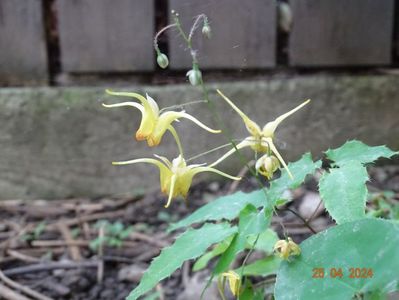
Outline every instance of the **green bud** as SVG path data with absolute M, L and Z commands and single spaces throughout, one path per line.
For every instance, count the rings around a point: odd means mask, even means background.
M 202 28 L 202 34 L 209 39 L 211 38 L 211 29 L 209 25 L 207 24 L 205 24 Z
M 273 176 L 274 172 L 278 170 L 280 166 L 280 163 L 278 159 L 274 156 L 270 156 L 266 154 L 257 160 L 255 167 L 257 171 L 268 179 L 270 180 Z
M 194 68 L 194 69 L 188 71 L 186 75 L 188 77 L 190 84 L 194 86 L 198 86 L 201 83 L 202 79 L 202 74 L 200 70 Z
M 167 56 L 165 54 L 161 53 L 159 53 L 157 57 L 157 64 L 163 69 L 164 69 L 169 65 L 169 61 Z

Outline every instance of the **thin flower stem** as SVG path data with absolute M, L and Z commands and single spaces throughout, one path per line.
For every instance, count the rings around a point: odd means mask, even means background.
M 193 36 L 197 28 L 198 28 L 202 18 L 206 23 L 207 17 L 205 14 L 199 14 L 201 15 L 197 16 L 192 26 L 188 36 L 188 40 L 191 41 L 192 41 Z
M 179 137 L 175 129 L 173 128 L 175 127 L 169 126 L 168 129 L 170 131 L 174 138 L 178 147 L 179 153 L 182 157 L 184 157 L 183 148 Z
M 301 216 L 300 214 L 293 210 L 289 208 L 284 208 L 289 211 L 301 220 L 304 224 L 312 233 L 317 234 L 317 233 L 311 226 L 306 219 Z
M 203 100 L 195 100 L 197 101 L 192 101 L 185 103 L 174 105 L 162 108 L 160 111 L 160 113 L 167 110 L 173 110 L 177 108 L 181 108 L 181 109 L 185 106 L 193 105 L 196 104 L 200 103 L 204 103 L 207 101 Z
M 153 41 L 154 48 L 158 55 L 160 52 L 160 50 L 158 44 L 158 39 L 161 34 L 167 30 L 171 28 L 176 27 L 176 24 L 174 23 L 172 24 L 170 24 L 163 28 L 159 31 L 156 34 Z
M 235 150 L 240 160 L 248 169 L 252 176 L 254 176 L 260 189 L 262 190 L 265 196 L 265 200 L 267 201 L 267 192 L 258 175 L 248 164 L 248 162 L 240 151 L 237 147 L 237 143 L 235 143 L 229 130 L 225 127 L 223 122 L 215 107 L 214 103 L 210 99 L 208 90 L 206 87 L 202 77 L 200 79 L 200 84 L 199 84 L 204 96 L 204 98 L 208 106 L 208 108 L 212 114 L 215 121 L 217 122 L 232 146 Z M 199 69 L 198 63 L 196 57 L 196 51 L 193 50 L 191 40 L 187 36 L 181 26 L 181 24 L 177 14 L 175 14 L 175 23 L 181 35 L 186 42 L 191 55 L 193 60 L 193 65 Z M 272 210 L 276 215 L 276 209 L 273 205 Z M 278 222 L 281 223 L 282 228 L 285 228 L 281 221 Z M 208 286 L 208 284 L 204 289 L 202 295 Z
M 231 146 L 231 143 L 227 143 L 223 145 L 217 147 L 201 153 L 197 154 L 198 155 L 193 156 L 186 160 L 186 162 L 188 162 L 198 158 L 206 155 L 218 150 L 222 149 L 226 147 Z
M 243 277 L 244 271 L 247 261 L 248 260 L 250 256 L 253 252 L 258 241 L 260 236 L 260 234 L 258 234 L 250 250 L 245 257 L 241 266 L 241 270 L 240 277 L 241 278 Z

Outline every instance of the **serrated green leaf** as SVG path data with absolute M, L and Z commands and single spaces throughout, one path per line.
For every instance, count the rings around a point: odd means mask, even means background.
M 206 221 L 219 220 L 223 219 L 227 220 L 231 220 L 237 217 L 239 213 L 247 204 L 251 204 L 257 207 L 262 205 L 262 203 L 266 202 L 265 197 L 265 192 L 261 190 L 259 190 L 249 193 L 237 192 L 233 194 L 221 197 L 203 206 L 187 217 L 180 221 L 170 226 L 169 231 L 172 231 L 182 227 L 186 227 L 192 224 Z
M 325 171 L 319 182 L 319 189 L 321 197 L 327 210 L 333 219 L 339 224 L 351 221 L 365 217 L 365 208 L 367 197 L 367 188 L 365 184 L 368 179 L 367 169 L 359 161 L 352 161 L 339 168 L 331 169 L 329 173 Z
M 294 180 L 291 180 L 285 170 L 282 171 L 281 177 L 273 181 L 270 188 L 266 192 L 266 196 L 264 190 L 259 190 L 249 193 L 238 192 L 231 195 L 223 196 L 200 208 L 192 214 L 184 219 L 170 226 L 169 230 L 172 231 L 182 227 L 185 227 L 195 223 L 213 220 L 222 220 L 220 219 L 230 220 L 235 219 L 243 208 L 248 204 L 252 204 L 256 207 L 260 207 L 266 205 L 268 208 L 267 212 L 271 213 L 274 205 L 278 199 L 281 199 L 285 190 L 296 188 L 305 180 L 306 175 L 313 174 L 315 170 L 321 166 L 321 161 L 313 162 L 310 153 L 306 153 L 298 161 L 288 164 L 290 170 L 294 177 Z
M 132 300 L 136 299 L 150 290 L 161 280 L 169 276 L 187 260 L 197 258 L 206 251 L 208 247 L 223 240 L 237 231 L 237 227 L 230 227 L 230 225 L 226 223 L 222 223 L 218 224 L 206 224 L 199 229 L 190 229 L 185 232 L 176 239 L 173 245 L 163 249 L 160 255 L 153 260 L 149 268 L 144 274 L 140 283 L 130 294 L 127 299 Z
M 281 263 L 281 259 L 274 255 L 272 255 L 256 261 L 250 264 L 236 269 L 235 272 L 238 274 L 246 276 L 264 276 L 262 277 L 268 276 L 274 274 L 276 274 Z
M 308 174 L 314 174 L 315 170 L 321 167 L 321 160 L 314 162 L 313 161 L 310 153 L 306 153 L 297 161 L 288 165 L 290 170 L 293 175 L 294 179 L 291 179 L 285 169 L 282 172 L 281 176 L 277 179 L 271 182 L 270 187 L 267 192 L 268 197 L 274 204 L 281 200 L 292 200 L 283 198 L 284 192 L 288 189 L 294 189 L 299 187 L 303 183 L 305 179 Z
M 347 142 L 339 148 L 334 149 L 330 149 L 325 152 L 328 158 L 334 161 L 336 165 L 341 166 L 351 161 L 357 161 L 363 164 L 371 163 L 381 157 L 389 158 L 399 153 L 391 150 L 385 146 L 369 146 L 361 142 L 356 140 L 352 140 Z
M 270 219 L 266 217 L 264 211 L 258 211 L 257 208 L 249 204 L 240 212 L 238 230 L 235 236 L 229 246 L 223 254 L 214 269 L 214 274 L 218 274 L 226 270 L 234 259 L 236 255 L 242 251 L 246 248 L 247 241 L 248 235 L 257 235 L 261 233 L 266 230 L 269 225 Z
M 378 291 L 384 292 L 397 285 L 399 278 L 399 226 L 392 222 L 380 219 L 363 219 L 333 227 L 311 237 L 300 244 L 302 254 L 291 262 L 283 261 L 277 275 L 277 280 L 275 288 L 275 300 L 316 300 L 323 299 L 350 300 L 356 293 Z M 372 269 L 373 273 L 372 278 L 350 278 L 350 268 L 361 268 Z M 314 268 L 324 268 L 324 278 L 312 278 Z M 332 278 L 329 271 L 333 268 L 342 270 L 343 276 Z

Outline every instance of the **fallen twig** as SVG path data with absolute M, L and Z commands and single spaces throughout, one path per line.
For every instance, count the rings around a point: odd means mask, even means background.
M 31 300 L 31 299 L 19 294 L 2 284 L 0 284 L 0 299 L 13 300 Z
M 127 210 L 123 209 L 118 210 L 110 212 L 98 213 L 94 214 L 86 215 L 76 218 L 64 220 L 65 225 L 71 227 L 71 226 L 75 226 L 81 223 L 93 221 L 101 219 L 108 219 L 120 217 L 125 215 Z M 48 230 L 56 230 L 58 225 L 57 226 L 58 221 L 57 223 L 50 224 L 46 226 L 47 231 Z
M 35 264 L 27 266 L 13 268 L 11 269 L 3 270 L 4 275 L 9 276 L 14 276 L 23 274 L 39 272 L 44 271 L 49 271 L 57 269 L 66 269 L 89 268 L 97 268 L 98 264 L 98 261 L 86 261 L 74 262 L 55 262 Z
M 67 246 L 71 257 L 73 261 L 78 261 L 82 260 L 82 258 L 79 247 L 77 245 L 73 245 L 74 240 L 68 226 L 66 226 L 64 222 L 61 221 L 58 225 L 60 231 L 67 244 L 68 242 L 68 246 Z
M 35 291 L 28 287 L 18 283 L 14 281 L 9 278 L 0 270 L 0 278 L 3 282 L 9 286 L 26 294 L 36 299 L 41 300 L 54 300 L 40 293 Z
M 36 257 L 33 257 L 17 251 L 13 250 L 8 250 L 7 253 L 9 256 L 17 259 L 21 261 L 27 262 L 30 263 L 35 263 L 40 262 L 40 259 Z

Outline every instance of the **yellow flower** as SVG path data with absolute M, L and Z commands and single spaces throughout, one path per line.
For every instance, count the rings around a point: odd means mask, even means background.
M 220 133 L 220 130 L 214 130 L 208 127 L 192 116 L 184 111 L 168 111 L 161 113 L 156 101 L 147 94 L 145 97 L 137 93 L 129 92 L 114 92 L 106 89 L 106 94 L 127 97 L 132 97 L 137 99 L 142 103 L 132 102 L 125 102 L 109 105 L 103 104 L 104 107 L 110 108 L 115 107 L 130 106 L 139 109 L 142 115 L 142 118 L 140 126 L 136 133 L 136 139 L 140 141 L 143 140 L 147 140 L 148 145 L 151 147 L 159 145 L 164 134 L 168 130 L 170 131 L 176 140 L 176 141 L 181 151 L 181 144 L 178 136 L 172 124 L 174 122 L 181 118 L 185 118 L 190 120 L 211 133 Z
M 241 286 L 241 278 L 235 271 L 231 270 L 230 271 L 222 273 L 219 278 L 218 284 L 219 292 L 223 295 L 224 295 L 224 291 L 225 279 L 227 278 L 229 285 L 231 293 L 235 296 L 238 296 L 240 292 Z
M 286 164 L 282 157 L 275 146 L 273 140 L 275 131 L 280 123 L 289 116 L 297 111 L 310 102 L 310 98 L 298 106 L 286 113 L 280 116 L 273 121 L 269 122 L 261 128 L 258 124 L 253 121 L 246 115 L 229 99 L 219 90 L 216 90 L 219 94 L 242 118 L 247 129 L 250 134 L 250 136 L 246 138 L 236 146 L 237 150 L 248 146 L 252 148 L 255 152 L 259 152 L 263 153 L 271 151 L 278 159 L 287 171 L 288 174 L 292 179 L 293 177 Z M 212 166 L 217 164 L 236 151 L 235 147 L 228 152 L 218 160 L 211 165 Z
M 274 251 L 278 252 L 279 257 L 285 260 L 288 260 L 290 256 L 296 256 L 300 255 L 301 251 L 300 247 L 294 242 L 292 240 L 289 236 L 287 240 L 281 240 L 277 241 L 274 247 Z
M 154 155 L 159 159 L 144 158 L 120 162 L 113 162 L 114 165 L 124 165 L 138 163 L 148 163 L 156 165 L 160 171 L 160 179 L 161 191 L 169 196 L 165 207 L 169 207 L 172 199 L 181 196 L 186 198 L 194 176 L 199 173 L 204 172 L 212 172 L 234 180 L 240 180 L 241 178 L 232 176 L 211 167 L 198 164 L 187 165 L 185 159 L 180 155 L 171 162 L 165 157 Z
M 256 161 L 255 168 L 258 172 L 270 180 L 273 176 L 274 172 L 280 167 L 280 163 L 278 159 L 274 156 L 267 154 L 265 154 Z

